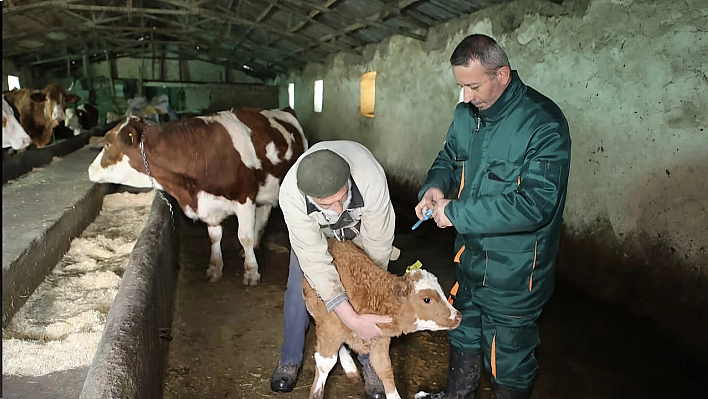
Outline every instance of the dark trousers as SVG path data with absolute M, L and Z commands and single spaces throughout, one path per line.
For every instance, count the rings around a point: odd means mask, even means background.
M 309 325 L 309 316 L 303 295 L 303 287 L 302 285 L 304 276 L 297 257 L 292 249 L 290 253 L 289 271 L 286 291 L 284 295 L 284 341 L 281 347 L 281 356 L 280 360 L 281 364 L 302 364 L 306 332 Z

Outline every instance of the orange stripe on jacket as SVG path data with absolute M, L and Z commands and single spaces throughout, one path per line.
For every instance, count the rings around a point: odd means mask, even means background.
M 450 296 L 448 298 L 448 302 L 452 305 L 454 301 L 454 299 L 453 299 L 456 295 L 458 291 L 459 287 L 459 282 L 455 282 L 455 283 L 450 292 Z
M 491 373 L 494 378 L 497 378 L 496 367 L 496 334 L 495 334 L 492 341 L 491 348 L 491 354 L 490 358 L 491 368 Z
M 461 182 L 460 187 L 458 193 L 458 198 L 460 198 L 462 190 L 463 190 L 465 183 L 465 165 L 463 161 L 462 168 Z

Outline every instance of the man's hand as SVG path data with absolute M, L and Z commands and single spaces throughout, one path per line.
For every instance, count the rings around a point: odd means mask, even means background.
M 438 227 L 442 228 L 451 227 L 452 224 L 444 212 L 445 207 L 451 200 L 447 199 L 438 200 L 435 206 L 434 211 L 432 217 L 435 221 Z
M 385 336 L 377 325 L 378 324 L 390 323 L 392 321 L 391 317 L 371 314 L 365 314 L 359 315 L 352 307 L 348 300 L 335 307 L 334 311 L 343 323 L 344 324 L 353 331 L 362 339 L 369 339 L 380 338 Z
M 436 205 L 439 201 L 444 199 L 444 194 L 440 188 L 435 187 L 431 187 L 426 191 L 418 205 L 415 208 L 416 216 L 421 220 L 423 220 L 423 214 L 429 209 L 434 209 Z

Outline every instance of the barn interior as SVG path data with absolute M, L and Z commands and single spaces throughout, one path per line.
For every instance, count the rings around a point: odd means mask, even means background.
M 76 136 L 54 140 L 49 146 L 3 155 L 3 348 L 12 337 L 14 316 L 69 249 L 68 245 L 98 216 L 104 197 L 139 190 L 89 182 L 86 169 L 98 153 L 91 144 L 127 114 L 155 115 L 159 123 L 170 116 L 150 100 L 166 100 L 175 116 L 187 117 L 243 107 L 294 108 L 311 144 L 325 140 L 354 140 L 368 147 L 386 171 L 397 215 L 396 242 L 403 254 L 389 269 L 398 274 L 418 259 L 438 276 L 445 291 L 454 284 L 452 229 L 440 230 L 430 223 L 411 233 L 417 192 L 442 145 L 461 94 L 450 70 L 449 56 L 462 38 L 476 32 L 496 38 L 524 82 L 558 103 L 568 120 L 573 141 L 571 169 L 554 295 L 541 316 L 540 369 L 532 398 L 653 398 L 704 397 L 708 389 L 704 376 L 708 370 L 708 182 L 708 7 L 704 0 L 252 0 L 4 0 L 3 5 L 3 91 L 17 87 L 39 89 L 55 82 L 82 98 L 74 107 L 90 102 L 98 109 L 98 124 Z M 113 305 L 102 307 L 93 356 L 45 374 L 8 373 L 10 352 L 3 350 L 3 398 L 66 397 L 123 397 L 208 398 L 307 398 L 314 374 L 312 327 L 308 333 L 305 365 L 296 388 L 291 394 L 275 394 L 268 386 L 282 340 L 282 311 L 289 243 L 281 213 L 273 212 L 258 257 L 264 279 L 257 287 L 244 287 L 235 217 L 224 228 L 224 279 L 210 284 L 202 278 L 209 258 L 209 238 L 204 224 L 186 218 L 172 200 L 157 195 L 138 223 L 145 223 L 126 268 Z M 422 332 L 395 339 L 390 350 L 400 394 L 410 398 L 420 390 L 433 392 L 445 387 L 448 343 L 444 332 Z M 327 398 L 363 398 L 363 388 L 335 368 L 328 382 Z M 133 284 L 137 271 L 160 277 L 150 287 Z M 492 398 L 488 379 L 478 397 Z M 39 336 L 37 346 L 49 346 L 51 339 Z

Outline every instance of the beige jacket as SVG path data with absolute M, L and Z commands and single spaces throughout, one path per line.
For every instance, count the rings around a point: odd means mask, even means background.
M 340 155 L 349 163 L 352 186 L 352 201 L 345 211 L 351 216 L 349 226 L 356 224 L 349 232 L 359 233 L 353 240 L 355 244 L 362 248 L 376 264 L 386 270 L 392 251 L 392 245 L 394 238 L 395 216 L 390 197 L 384 170 L 367 148 L 357 142 L 341 140 L 321 142 L 314 145 L 302 156 L 321 149 L 328 149 Z M 304 274 L 310 284 L 327 304 L 330 311 L 346 298 L 346 294 L 328 251 L 327 237 L 337 236 L 341 239 L 341 230 L 336 236 L 330 226 L 330 221 L 309 202 L 304 194 L 298 190 L 296 172 L 300 162 L 298 159 L 282 181 L 279 200 L 289 232 L 291 245 L 297 256 Z M 357 199 L 356 191 L 361 194 Z

